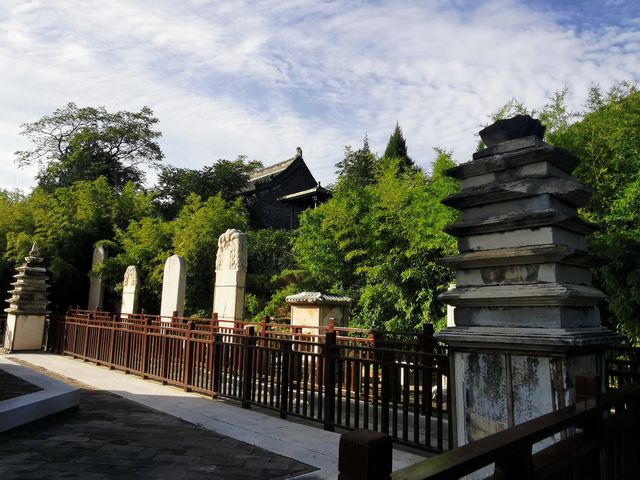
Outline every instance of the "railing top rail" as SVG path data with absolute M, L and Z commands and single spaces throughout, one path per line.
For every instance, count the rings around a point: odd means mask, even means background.
M 518 452 L 554 434 L 579 423 L 585 419 L 610 408 L 617 403 L 632 398 L 638 400 L 640 396 L 640 384 L 634 384 L 620 391 L 600 397 L 581 401 L 576 404 L 542 416 L 516 426 L 454 449 L 392 473 L 392 480 L 431 480 L 456 478 L 472 473 L 513 453 Z

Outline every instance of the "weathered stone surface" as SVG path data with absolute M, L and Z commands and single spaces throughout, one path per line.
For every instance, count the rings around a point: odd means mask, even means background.
M 525 309 L 521 306 L 457 306 L 454 313 L 454 317 L 456 326 L 478 326 L 490 328 L 501 327 L 562 328 L 595 327 L 600 325 L 600 319 L 599 310 L 594 307 L 554 306 L 530 306 Z
M 465 236 L 458 239 L 458 247 L 461 252 L 480 250 L 488 250 L 535 246 L 559 245 L 571 248 L 577 250 L 587 250 L 587 243 L 584 235 L 566 230 L 566 229 L 555 226 L 546 226 L 544 227 L 515 229 L 508 231 L 482 234 Z
M 161 315 L 164 321 L 170 321 L 175 311 L 179 317 L 184 315 L 184 309 L 186 282 L 186 264 L 184 258 L 178 255 L 174 255 L 166 259 L 163 276 L 163 282 L 161 304 Z
M 548 263 L 552 262 L 585 267 L 592 267 L 604 265 L 607 260 L 602 257 L 591 254 L 584 250 L 579 250 L 563 245 L 527 245 L 520 247 L 511 247 L 488 250 L 466 252 L 455 256 L 438 259 L 439 264 L 456 269 L 514 265 L 524 265 L 534 263 Z
M 605 296 L 591 285 L 590 266 L 600 264 L 603 259 L 588 254 L 585 236 L 595 230 L 596 226 L 579 218 L 577 208 L 586 204 L 591 193 L 568 174 L 579 164 L 576 157 L 560 149 L 548 146 L 541 140 L 543 131 L 539 122 L 523 117 L 495 123 L 480 133 L 490 148 L 474 155 L 474 160 L 446 172 L 451 176 L 462 180 L 462 191 L 442 202 L 462 211 L 462 220 L 445 230 L 458 238 L 460 254 L 440 263 L 456 268 L 457 287 L 438 296 L 444 302 L 455 307 L 455 325 L 440 332 L 437 337 L 449 345 L 454 367 L 455 409 L 460 422 L 456 427 L 458 444 L 463 444 L 570 404 L 575 374 L 602 376 L 602 363 L 597 360 L 596 348 L 621 341 L 622 336 L 601 327 L 597 303 Z
M 13 277 L 17 280 L 12 283 L 13 289 L 8 293 L 12 296 L 7 300 L 10 306 L 4 310 L 8 314 L 5 332 L 4 345 L 9 351 L 32 350 L 38 350 L 42 347 L 46 318 L 49 312 L 47 308 L 48 303 L 47 296 L 47 269 L 41 266 L 43 260 L 39 255 L 38 245 L 34 243 L 23 265 L 17 268 L 18 273 Z
M 605 297 L 603 293 L 593 287 L 574 284 L 543 283 L 491 285 L 485 286 L 458 286 L 453 290 L 442 293 L 439 298 L 446 303 L 457 307 L 466 306 L 514 306 L 519 307 L 542 306 L 567 306 L 592 307 Z
M 229 229 L 219 237 L 216 259 L 216 270 L 213 311 L 218 314 L 218 319 L 222 321 L 221 325 L 231 327 L 235 325 L 231 322 L 243 320 L 244 316 L 244 304 L 247 262 L 247 239 L 244 233 L 235 229 Z
M 516 178 L 537 177 L 549 176 L 562 179 L 569 179 L 574 177 L 569 173 L 550 162 L 545 160 L 540 160 L 532 163 L 528 163 L 506 170 L 498 170 L 467 177 L 460 179 L 460 187 L 462 191 L 472 188 L 500 182 L 510 181 Z
M 92 273 L 90 279 L 90 288 L 88 302 L 88 310 L 103 309 L 103 304 L 104 288 L 101 275 L 97 275 Z M 108 257 L 108 252 L 105 246 L 95 246 L 92 259 L 92 269 L 103 263 Z
M 334 320 L 334 326 L 348 327 L 351 298 L 343 296 L 330 295 L 319 292 L 302 292 L 298 294 L 287 296 L 286 301 L 291 307 L 291 325 L 310 327 L 314 328 L 303 329 L 302 332 L 309 334 L 319 334 L 317 327 L 327 327 L 332 319 Z
M 583 207 L 587 204 L 591 196 L 591 191 L 573 179 L 560 179 L 549 176 L 545 177 L 535 177 L 523 178 L 502 182 L 496 182 L 486 185 L 467 188 L 460 193 L 449 196 L 441 203 L 459 209 L 474 207 L 494 203 L 546 194 L 558 198 L 575 207 Z
M 121 310 L 121 314 L 133 314 L 137 313 L 140 284 L 139 273 L 136 266 L 131 265 L 127 267 L 123 280 L 123 288 Z
M 542 125 L 540 121 L 527 115 L 517 115 L 511 118 L 500 120 L 481 130 L 479 134 L 483 142 L 489 147 L 495 146 L 501 143 L 532 136 L 542 140 L 546 127 Z
M 503 154 L 484 156 L 450 169 L 446 172 L 448 176 L 461 180 L 485 174 L 502 172 L 501 175 L 513 177 L 518 168 L 527 165 L 542 162 L 547 162 L 567 173 L 571 173 L 579 164 L 579 159 L 574 155 L 562 149 L 544 144 L 539 147 L 528 149 L 521 151 L 508 151 Z
M 556 263 L 530 263 L 522 265 L 511 265 L 466 269 L 459 269 L 456 273 L 458 287 L 476 286 L 519 285 L 535 283 L 546 283 L 573 284 L 591 286 L 591 272 L 588 268 Z
M 460 237 L 525 229 L 554 226 L 572 232 L 584 235 L 592 233 L 598 230 L 598 226 L 575 216 L 559 212 L 554 209 L 546 209 L 542 210 L 529 211 L 505 214 L 493 217 L 477 220 L 462 221 L 448 227 L 444 230 L 453 236 Z

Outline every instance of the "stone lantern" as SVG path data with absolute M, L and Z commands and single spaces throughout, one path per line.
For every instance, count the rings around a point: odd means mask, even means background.
M 349 314 L 351 302 L 351 298 L 347 297 L 324 294 L 320 292 L 302 292 L 298 294 L 287 296 L 286 301 L 291 307 L 291 326 L 318 327 L 327 327 L 330 323 L 330 319 L 334 319 L 334 326 L 347 327 L 349 320 Z M 318 328 L 302 329 L 302 333 L 318 334 Z
M 39 257 L 38 244 L 34 243 L 23 265 L 17 268 L 17 274 L 13 277 L 17 280 L 11 284 L 14 288 L 9 292 L 11 296 L 7 301 L 10 306 L 4 310 L 7 314 L 7 323 L 4 342 L 5 348 L 10 351 L 33 350 L 41 350 L 43 343 L 46 318 L 49 312 L 47 308 L 48 302 L 47 298 L 48 280 L 47 269 L 42 265 L 43 259 Z

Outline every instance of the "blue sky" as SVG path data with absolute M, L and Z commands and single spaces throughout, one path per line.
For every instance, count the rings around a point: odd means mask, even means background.
M 381 153 L 397 121 L 403 127 L 412 159 L 427 169 L 434 157 L 434 146 L 452 150 L 457 162 L 467 161 L 476 146 L 476 133 L 491 113 L 514 96 L 532 107 L 540 107 L 555 90 L 570 86 L 569 102 L 572 109 L 580 111 L 591 83 L 606 88 L 621 80 L 640 81 L 640 1 L 518 1 L 514 0 L 402 1 L 322 1 L 318 0 L 230 1 L 111 0 L 105 3 L 82 0 L 2 0 L 0 8 L 0 187 L 29 189 L 33 184 L 34 169 L 16 170 L 12 152 L 30 146 L 19 134 L 21 123 L 33 121 L 73 100 L 80 106 L 104 106 L 110 110 L 137 110 L 147 104 L 158 117 L 167 164 L 198 169 L 220 158 L 234 158 L 242 154 L 268 165 L 291 157 L 299 144 L 314 175 L 325 184 L 335 180 L 334 164 L 342 159 L 344 145 L 360 146 L 366 132 L 373 150 Z

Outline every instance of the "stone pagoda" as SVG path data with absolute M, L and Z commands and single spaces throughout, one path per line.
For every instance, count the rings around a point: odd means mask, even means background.
M 602 390 L 604 375 L 601 353 L 603 347 L 620 341 L 622 336 L 601 326 L 597 303 L 605 296 L 592 286 L 590 267 L 602 265 L 603 259 L 589 253 L 585 237 L 598 227 L 580 218 L 577 209 L 586 205 L 591 192 L 570 175 L 579 163 L 578 157 L 543 142 L 544 126 L 529 116 L 520 115 L 511 119 L 499 121 L 481 131 L 480 135 L 487 148 L 474 154 L 473 160 L 449 170 L 446 174 L 460 181 L 461 191 L 445 199 L 443 203 L 461 211 L 461 220 L 445 230 L 458 239 L 459 255 L 443 259 L 441 263 L 456 270 L 456 287 L 440 295 L 440 299 L 455 308 L 455 326 L 442 331 L 437 337 L 448 344 L 451 352 L 456 444 L 461 445 L 575 403 L 575 381 L 577 376 L 597 377 Z
M 46 318 L 49 312 L 47 308 L 48 302 L 47 297 L 48 281 L 47 269 L 42 265 L 43 259 L 39 256 L 38 245 L 34 243 L 23 265 L 17 268 L 18 273 L 13 277 L 17 280 L 11 284 L 14 288 L 9 292 L 11 296 L 7 301 L 10 306 L 4 310 L 7 314 L 7 323 L 4 344 L 9 351 L 32 350 L 41 350 L 43 343 Z

